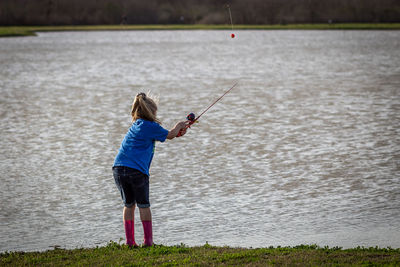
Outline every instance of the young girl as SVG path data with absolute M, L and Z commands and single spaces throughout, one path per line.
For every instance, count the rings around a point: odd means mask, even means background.
M 180 131 L 183 136 L 189 124 L 189 121 L 183 121 L 179 122 L 169 131 L 160 126 L 160 121 L 156 118 L 157 110 L 157 106 L 155 102 L 143 92 L 136 96 L 132 106 L 131 114 L 133 123 L 124 138 L 114 162 L 113 170 L 113 174 L 115 181 L 125 205 L 123 212 L 123 219 L 126 237 L 126 243 L 130 246 L 136 246 L 134 235 L 134 217 L 135 205 L 138 206 L 144 231 L 144 246 L 153 246 L 152 225 L 152 221 L 149 198 L 149 169 L 154 153 L 155 141 L 163 142 L 167 139 L 172 139 L 176 137 Z

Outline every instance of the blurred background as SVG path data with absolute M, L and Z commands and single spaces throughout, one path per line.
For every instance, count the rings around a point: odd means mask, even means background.
M 299 23 L 333 23 L 356 22 L 400 22 L 400 1 L 396 0 L 262 0 L 231 1 L 221 0 L 121 0 L 38 0 L 34 1 L 18 0 L 1 0 L 0 5 L 0 25 L 68 25 L 121 24 L 229 24 L 227 5 L 231 6 L 232 16 L 235 24 L 276 24 Z

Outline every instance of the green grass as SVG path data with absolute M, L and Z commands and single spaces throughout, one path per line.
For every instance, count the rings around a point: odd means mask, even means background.
M 197 24 L 195 25 L 98 25 L 94 26 L 90 25 L 84 26 L 0 26 L 0 37 L 19 36 L 30 36 L 35 35 L 36 32 L 51 31 L 102 31 L 125 30 L 231 30 L 231 25 L 205 25 Z M 234 25 L 234 30 L 285 30 L 289 29 L 300 30 L 367 30 L 365 29 L 374 30 L 400 30 L 400 23 L 346 23 L 344 24 L 300 24 L 278 25 Z
M 0 266 L 127 266 L 283 266 L 390 266 L 400 266 L 400 249 L 384 248 L 366 248 L 360 247 L 351 249 L 333 248 L 303 245 L 295 247 L 276 247 L 247 249 L 243 248 L 217 247 L 206 245 L 199 247 L 188 247 L 184 245 L 172 246 L 165 246 L 159 245 L 148 248 L 131 248 L 111 241 L 107 246 L 103 247 L 75 249 L 71 250 L 58 249 L 41 252 L 8 252 L 0 254 Z

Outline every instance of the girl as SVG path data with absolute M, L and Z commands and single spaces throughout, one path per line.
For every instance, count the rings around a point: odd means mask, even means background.
M 144 246 L 153 246 L 152 225 L 152 221 L 149 198 L 149 169 L 154 153 L 155 141 L 163 142 L 167 139 L 172 139 L 176 137 L 180 131 L 183 136 L 189 124 L 189 121 L 183 121 L 179 122 L 169 131 L 160 126 L 160 121 L 156 118 L 157 110 L 157 106 L 154 100 L 147 96 L 143 93 L 139 93 L 135 98 L 132 107 L 131 114 L 133 123 L 124 138 L 114 162 L 113 171 L 113 175 L 117 186 L 121 194 L 125 206 L 123 212 L 123 219 L 126 237 L 126 243 L 130 246 L 136 246 L 134 235 L 134 216 L 135 206 L 137 205 L 139 209 L 144 232 Z

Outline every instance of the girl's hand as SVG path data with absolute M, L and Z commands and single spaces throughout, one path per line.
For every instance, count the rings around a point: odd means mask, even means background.
M 186 130 L 190 123 L 190 121 L 186 120 L 188 121 L 182 121 L 177 123 L 175 127 L 177 127 L 180 129 L 178 130 L 184 129 Z
M 190 121 L 184 121 L 177 123 L 180 125 L 177 127 L 181 127 L 176 137 L 180 137 L 186 134 L 186 132 L 187 128 L 190 126 Z
M 180 137 L 185 135 L 187 130 L 186 126 L 185 128 L 183 128 L 181 129 L 176 137 Z
M 167 139 L 172 139 L 176 137 L 178 137 L 177 136 L 182 129 L 181 135 L 179 136 L 183 136 L 186 132 L 186 129 L 189 127 L 190 123 L 190 121 L 181 121 L 176 124 L 173 129 L 170 130 L 168 134 Z

